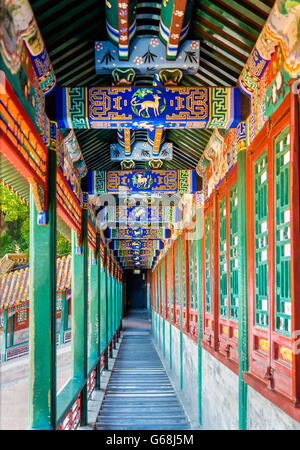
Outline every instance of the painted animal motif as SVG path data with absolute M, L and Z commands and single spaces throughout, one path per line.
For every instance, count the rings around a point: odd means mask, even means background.
M 145 176 L 141 173 L 138 173 L 136 176 L 136 182 L 137 188 L 147 188 L 150 186 L 151 182 L 151 178 L 149 175 Z
M 141 116 L 141 114 L 144 110 L 146 113 L 147 117 L 150 117 L 149 110 L 149 109 L 153 109 L 154 115 L 157 116 L 159 115 L 159 100 L 161 97 L 156 94 L 154 94 L 154 101 L 144 100 L 146 101 L 140 102 L 131 102 L 132 106 L 139 106 L 140 108 L 139 112 L 139 116 Z
M 141 219 L 147 215 L 145 208 L 144 208 L 140 206 L 135 208 L 134 209 L 132 212 L 132 219 L 133 217 L 136 221 L 137 220 Z

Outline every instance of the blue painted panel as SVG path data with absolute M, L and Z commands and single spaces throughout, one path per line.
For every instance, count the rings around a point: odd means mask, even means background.
M 199 41 L 193 41 L 189 40 L 184 42 L 179 49 L 177 58 L 174 60 L 166 60 L 166 46 L 156 37 L 147 38 L 141 37 L 134 40 L 130 46 L 129 57 L 129 61 L 123 61 L 119 59 L 117 47 L 109 41 L 99 41 L 95 42 L 95 69 L 97 74 L 110 74 L 115 67 L 122 68 L 134 68 L 137 75 L 148 74 L 154 74 L 163 69 L 181 69 L 184 74 L 196 74 L 199 68 L 200 52 Z
M 154 158 L 158 158 L 162 160 L 172 160 L 173 156 L 173 143 L 166 143 L 162 144 L 160 151 L 158 155 L 153 155 L 152 146 L 147 142 L 135 142 L 132 147 L 131 155 L 125 155 L 125 148 L 117 144 L 111 144 L 110 149 L 111 161 L 132 160 L 137 161 L 148 161 Z

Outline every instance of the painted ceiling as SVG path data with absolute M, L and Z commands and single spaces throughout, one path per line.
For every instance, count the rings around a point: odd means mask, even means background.
M 191 25 L 188 38 L 200 40 L 200 67 L 197 74 L 184 76 L 181 85 L 188 86 L 235 86 L 242 69 L 270 12 L 274 2 L 273 0 L 246 0 L 242 2 L 231 0 L 195 0 Z M 95 74 L 94 41 L 107 39 L 105 23 L 105 2 L 97 0 L 84 0 L 80 2 L 73 0 L 32 0 L 31 4 L 55 72 L 58 86 L 107 86 L 112 84 L 109 77 Z M 164 162 L 163 169 L 195 169 L 213 130 L 167 130 L 166 141 L 173 143 L 173 160 Z M 112 170 L 120 168 L 120 163 L 110 161 L 110 144 L 116 142 L 116 130 L 76 130 L 76 135 L 88 169 Z M 149 36 L 158 35 L 161 1 L 137 0 L 137 36 Z M 137 78 L 137 84 L 143 85 L 152 83 L 152 77 Z M 142 170 L 146 163 L 138 162 L 135 167 Z M 136 139 L 143 139 L 143 131 L 139 131 Z

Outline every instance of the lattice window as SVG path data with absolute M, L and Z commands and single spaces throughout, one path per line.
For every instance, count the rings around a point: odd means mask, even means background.
M 230 275 L 229 273 L 230 281 L 230 317 L 233 321 L 238 319 L 238 304 L 239 300 L 238 295 L 238 214 L 238 203 L 237 188 L 236 184 L 230 188 L 229 193 L 229 255 Z
M 190 273 L 190 306 L 191 310 L 194 310 L 195 306 L 195 296 L 194 277 L 195 266 L 194 259 L 194 253 L 193 249 L 194 241 L 190 240 L 188 241 L 189 257 L 189 261 L 190 267 L 189 265 Z
M 185 236 L 184 239 L 182 237 L 181 242 L 181 262 L 182 272 L 182 276 L 183 290 L 182 288 L 183 296 L 183 307 L 186 308 L 186 287 L 185 276 L 186 270 L 185 257 L 185 253 L 184 242 Z
M 175 269 L 175 273 L 176 291 L 176 305 L 179 306 L 179 268 L 178 263 L 179 265 L 179 261 L 178 256 L 179 258 L 178 240 L 174 248 L 174 253 Z
M 201 257 L 201 252 L 199 255 L 199 250 L 198 246 L 199 244 L 197 240 L 195 241 L 194 242 L 194 253 L 195 273 L 195 300 L 196 304 L 195 308 L 196 308 L 198 312 L 199 304 L 199 295 L 200 277 L 201 277 L 199 260 Z
M 17 314 L 17 323 L 25 322 L 27 319 L 27 309 L 23 309 L 25 310 L 18 311 Z
M 227 249 L 226 226 L 227 222 L 226 207 L 226 196 L 224 195 L 219 202 L 219 277 L 220 299 L 220 316 L 226 318 L 227 318 L 228 314 L 228 299 L 227 276 Z
M 160 263 L 160 272 L 161 298 L 161 310 L 164 316 L 165 312 L 165 284 L 166 280 L 164 274 L 164 259 L 162 259 Z
M 172 258 L 171 249 L 170 249 L 167 256 L 167 268 L 168 274 L 167 272 L 168 286 L 168 302 L 170 310 L 171 310 L 173 303 L 173 295 L 172 276 Z
M 275 172 L 274 180 L 275 184 L 275 279 L 275 328 L 277 332 L 288 335 L 291 335 L 291 304 L 290 281 L 290 256 L 291 252 L 290 233 L 290 216 L 289 193 L 289 172 L 290 150 L 290 131 L 288 126 L 275 140 L 274 168 Z
M 254 165 L 254 229 L 255 251 L 255 324 L 266 328 L 269 322 L 268 313 L 269 309 L 268 300 L 268 165 L 267 154 L 265 151 L 256 161 Z
M 206 215 L 205 220 L 205 292 L 205 296 L 206 312 L 209 313 L 211 312 L 211 301 L 210 303 L 211 295 L 211 269 L 210 265 L 211 261 L 210 252 L 210 213 Z

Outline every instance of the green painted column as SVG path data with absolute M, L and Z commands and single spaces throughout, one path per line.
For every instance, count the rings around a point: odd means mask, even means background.
M 164 286 L 165 280 L 164 265 L 164 261 L 162 258 L 161 265 L 161 273 L 162 293 L 162 338 L 163 355 L 165 358 L 165 317 L 166 313 L 165 302 L 165 284 Z
M 82 238 L 81 247 L 76 247 L 76 233 L 72 230 L 72 321 L 72 354 L 71 358 L 72 366 L 72 377 L 81 381 L 87 378 L 88 364 L 88 322 L 87 318 L 88 312 L 88 254 L 87 231 L 88 218 L 87 215 L 87 209 L 82 209 Z M 81 403 L 82 407 L 81 414 L 81 426 L 87 425 L 87 382 L 81 393 Z M 84 205 L 87 203 L 84 200 Z
M 101 281 L 101 266 L 100 243 L 100 236 L 98 232 L 97 235 L 97 267 L 98 297 L 98 307 L 97 312 L 98 316 L 97 337 L 98 340 L 97 345 L 98 360 L 96 374 L 96 389 L 100 391 L 101 383 L 101 290 L 102 286 Z
M 64 290 L 63 292 L 62 290 L 61 309 L 61 314 L 60 333 L 60 344 L 63 344 L 64 342 L 64 337 L 66 321 L 66 314 L 67 310 L 66 305 L 66 290 Z
M 112 279 L 112 335 L 115 336 L 116 330 L 116 292 L 115 273 L 115 267 L 113 268 Z M 114 342 L 113 346 L 114 350 L 116 347 L 116 343 L 114 338 Z
M 239 430 L 247 430 L 247 386 L 243 379 L 243 373 L 248 371 L 248 322 L 247 299 L 247 226 L 246 213 L 247 209 L 246 192 L 246 148 L 238 152 L 237 161 L 237 181 L 238 203 L 238 259 L 239 263 L 238 272 L 238 288 L 239 296 L 238 319 L 238 342 L 239 364 Z
M 109 256 L 108 252 L 106 252 L 106 256 L 107 262 L 106 260 L 107 270 L 106 282 L 107 284 L 107 328 L 108 344 L 110 343 L 111 339 L 111 289 L 111 279 L 110 272 L 111 270 L 110 265 L 111 261 L 107 259 L 109 258 Z M 110 352 L 108 356 L 111 357 L 111 349 Z
M 100 279 L 99 262 L 98 258 L 94 259 L 92 250 L 90 250 L 89 255 L 89 262 L 90 260 L 89 269 L 90 273 L 89 280 L 89 291 L 88 296 L 89 300 L 88 317 L 88 333 L 89 337 L 88 342 L 88 355 L 89 359 L 93 360 L 97 360 L 100 355 L 100 335 L 99 331 L 100 323 Z
M 123 312 L 123 291 L 124 293 L 123 286 L 123 275 L 121 272 L 120 289 L 120 330 L 122 330 L 122 326 Z
M 30 278 L 29 291 L 30 304 L 29 313 L 29 410 L 28 423 L 29 429 L 55 429 L 56 425 L 56 154 L 55 150 L 49 150 L 48 171 L 48 221 L 46 225 L 38 225 L 38 214 L 33 196 L 32 187 L 30 187 L 30 237 L 29 260 L 29 274 Z
M 12 347 L 14 344 L 14 323 L 15 317 L 13 314 L 10 318 L 10 324 L 9 341 L 9 347 Z
M 2 342 L 1 357 L 1 361 L 4 362 L 6 361 L 7 340 L 7 334 L 8 316 L 8 308 L 4 309 L 3 325 Z
M 108 357 L 107 353 L 108 337 L 108 332 L 107 309 L 107 279 L 106 281 L 107 276 L 105 258 L 105 251 L 103 248 L 104 254 L 101 260 L 101 265 L 100 284 L 101 288 L 100 293 L 100 323 L 101 345 L 101 354 L 105 350 L 106 354 L 105 355 L 106 366 Z M 107 368 L 107 366 L 104 367 Z

